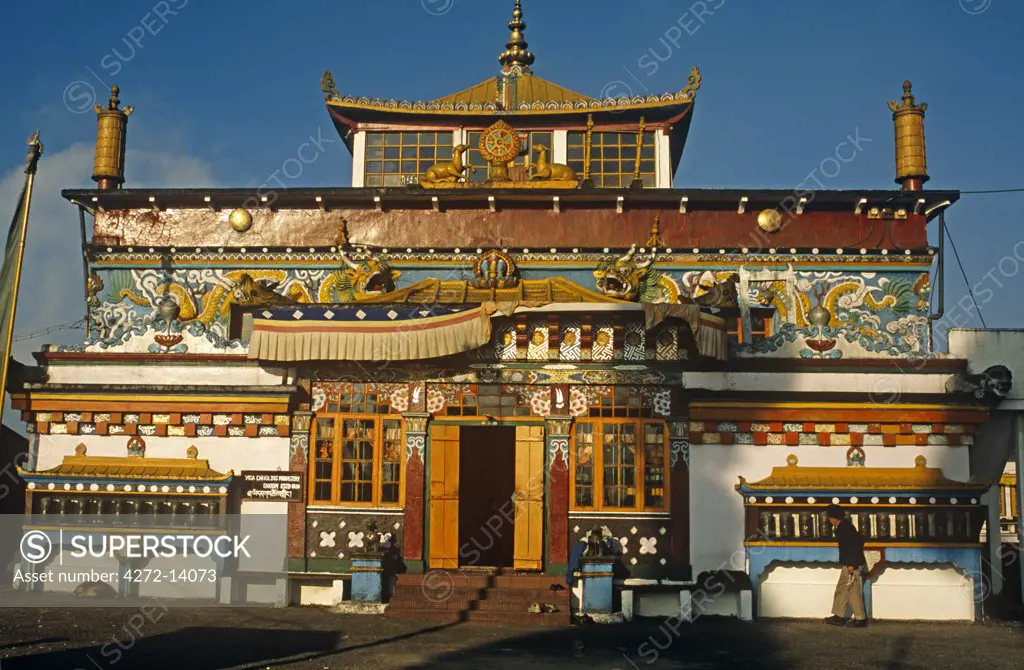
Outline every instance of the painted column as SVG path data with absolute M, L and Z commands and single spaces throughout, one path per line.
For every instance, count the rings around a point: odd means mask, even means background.
M 671 559 L 670 565 L 674 571 L 685 571 L 689 573 L 691 568 L 689 515 L 690 503 L 689 461 L 690 452 L 689 431 L 689 421 L 685 418 L 676 418 L 669 421 L 670 459 Z
M 571 416 L 547 416 L 545 423 L 548 475 L 547 506 L 548 548 L 546 566 L 547 573 L 554 571 L 564 574 L 568 561 L 569 470 L 569 457 Z M 567 391 L 563 390 L 567 397 Z
M 407 566 L 411 572 L 422 571 L 424 558 L 425 488 L 425 460 L 427 433 L 427 427 L 430 417 L 429 413 L 405 413 L 406 442 L 405 503 L 403 557 L 407 563 L 414 563 Z
M 292 417 L 289 451 L 289 471 L 303 473 L 304 480 L 309 477 L 308 457 L 310 433 L 313 413 L 309 411 L 296 411 Z M 288 546 L 288 558 L 303 559 L 305 555 L 305 537 L 306 533 L 305 502 L 287 502 Z

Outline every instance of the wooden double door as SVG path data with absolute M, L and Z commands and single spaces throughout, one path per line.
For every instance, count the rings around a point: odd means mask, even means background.
M 512 567 L 517 570 L 541 570 L 543 566 L 543 511 L 545 480 L 544 427 L 536 425 L 482 427 L 434 424 L 431 429 L 429 488 L 429 541 L 428 566 L 432 569 L 455 569 L 461 567 Z

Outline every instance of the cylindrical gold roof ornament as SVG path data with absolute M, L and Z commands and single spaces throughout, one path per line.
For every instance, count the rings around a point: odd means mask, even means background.
M 926 146 L 924 127 L 924 118 L 928 105 L 924 103 L 917 104 L 911 90 L 911 81 L 904 81 L 902 102 L 892 101 L 888 103 L 893 115 L 895 131 L 895 141 L 897 174 L 895 181 L 901 185 L 903 190 L 912 191 L 922 190 L 923 184 L 930 179 L 927 171 Z
M 107 107 L 98 104 L 94 106 L 98 119 L 98 126 L 93 179 L 97 182 L 99 190 L 113 190 L 119 188 L 124 181 L 127 118 L 135 109 L 129 105 L 119 107 L 119 87 L 115 85 L 111 90 L 111 95 Z

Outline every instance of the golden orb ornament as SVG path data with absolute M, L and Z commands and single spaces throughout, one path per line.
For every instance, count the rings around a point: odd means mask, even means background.
M 253 219 L 250 212 L 241 208 L 237 208 L 230 213 L 228 218 L 231 226 L 236 232 L 243 233 L 247 231 L 252 227 Z
M 772 233 L 779 231 L 783 224 L 783 216 L 777 209 L 765 209 L 758 214 L 757 222 L 759 227 L 765 232 Z

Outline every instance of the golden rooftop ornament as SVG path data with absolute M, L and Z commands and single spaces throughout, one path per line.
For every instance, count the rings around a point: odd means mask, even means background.
M 525 72 L 529 72 L 529 68 L 535 61 L 535 55 L 528 50 L 528 45 L 523 34 L 527 26 L 523 19 L 523 11 L 521 5 L 521 0 L 516 0 L 512 21 L 507 25 L 512 32 L 506 46 L 506 50 L 500 54 L 499 61 L 507 70 L 516 67 L 522 68 Z
M 920 190 L 929 177 L 927 170 L 926 147 L 924 128 L 924 118 L 928 105 L 924 103 L 917 103 L 913 94 L 911 82 L 908 80 L 903 83 L 904 94 L 901 102 L 891 101 L 887 104 L 893 113 L 895 132 L 895 140 L 897 173 L 895 181 L 901 184 L 904 190 Z
M 100 190 L 110 190 L 119 188 L 124 181 L 127 118 L 135 110 L 130 104 L 120 108 L 119 87 L 115 85 L 111 87 L 111 96 L 106 107 L 96 104 L 94 109 L 98 117 L 98 127 L 95 151 L 94 171 L 92 179 L 96 181 Z

